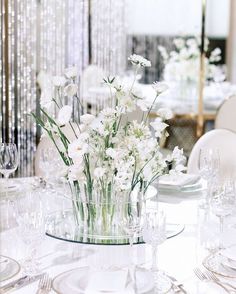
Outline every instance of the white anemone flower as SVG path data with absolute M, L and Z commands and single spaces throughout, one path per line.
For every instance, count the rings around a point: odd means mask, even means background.
M 149 67 L 151 66 L 151 62 L 147 59 L 141 56 L 136 54 L 132 54 L 128 59 L 132 64 L 137 65 L 143 67 Z
M 98 179 L 103 177 L 105 173 L 105 169 L 101 167 L 98 167 L 94 169 L 94 174 L 95 178 L 99 178 Z
M 77 68 L 75 67 L 70 67 L 64 70 L 66 71 L 64 72 L 65 76 L 69 79 L 71 78 L 73 79 L 77 77 Z
M 153 84 L 153 88 L 156 92 L 158 95 L 164 92 L 169 89 L 168 85 L 166 83 L 162 82 L 154 82 Z
M 65 85 L 66 81 L 65 77 L 61 76 L 54 76 L 52 79 L 52 81 L 55 87 L 63 87 Z
M 79 164 L 74 164 L 70 166 L 68 170 L 68 177 L 70 181 L 79 181 L 80 183 L 85 181 L 86 180 L 83 170 L 83 165 Z
M 157 117 L 154 121 L 149 124 L 153 127 L 153 128 L 155 132 L 155 137 L 160 138 L 162 136 L 162 132 L 165 130 L 168 125 L 169 124 L 164 123 L 161 118 Z
M 70 83 L 72 84 L 68 84 L 64 89 L 65 95 L 69 97 L 72 97 L 76 95 L 78 91 L 78 86 L 76 84 Z
M 85 125 L 89 125 L 90 124 L 95 120 L 95 116 L 91 114 L 85 114 L 81 116 L 80 117 L 81 123 Z
M 72 107 L 68 105 L 66 105 L 62 107 L 59 111 L 57 119 L 57 122 L 61 125 L 67 124 L 70 120 L 72 115 Z
M 157 111 L 157 115 L 159 115 L 163 120 L 167 120 L 172 118 L 173 116 L 173 111 L 172 113 L 171 109 L 167 108 L 161 108 Z

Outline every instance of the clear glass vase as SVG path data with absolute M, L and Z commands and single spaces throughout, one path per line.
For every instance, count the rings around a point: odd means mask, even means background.
M 142 224 L 144 215 L 145 206 L 144 193 L 136 190 L 131 193 L 129 192 L 114 192 L 109 194 L 104 197 L 104 191 L 97 190 L 93 190 L 93 195 L 91 200 L 85 197 L 86 191 L 77 190 L 76 185 L 71 188 L 73 214 L 77 228 L 78 234 L 86 238 L 91 242 L 95 242 L 99 240 L 105 243 L 110 243 L 116 240 L 122 240 L 126 243 L 129 243 L 129 232 L 124 224 L 128 223 L 131 219 L 133 223 Z M 137 242 L 140 235 L 136 233 L 134 242 Z

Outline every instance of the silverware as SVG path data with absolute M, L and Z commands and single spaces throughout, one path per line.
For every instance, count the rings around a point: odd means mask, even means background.
M 51 279 L 50 279 L 48 274 L 44 274 L 40 279 L 37 292 L 35 293 L 38 294 L 46 294 L 50 291 L 52 286 L 51 285 Z
M 211 272 L 207 271 L 205 271 L 205 274 L 210 278 L 208 279 L 212 279 L 214 281 L 220 282 L 225 285 L 232 288 L 232 289 L 236 290 L 236 287 L 235 287 L 231 284 L 227 282 L 223 281 L 223 282 L 215 275 Z
M 214 280 L 210 279 L 208 275 L 204 274 L 206 273 L 202 271 L 198 268 L 195 268 L 194 271 L 195 274 L 201 281 L 210 282 L 208 281 L 212 282 L 216 284 L 222 288 L 228 293 L 235 293 L 235 291 L 232 291 L 225 287 L 221 282 Z
M 14 290 L 21 288 L 30 284 L 40 279 L 44 274 L 45 273 L 33 276 L 27 276 L 27 275 L 22 277 L 7 284 L 0 288 L 0 294 L 3 294 L 11 291 Z
M 178 292 L 176 291 L 181 292 L 187 294 L 186 290 L 184 288 L 182 283 L 178 282 L 178 281 L 177 279 L 173 277 L 168 275 L 168 276 L 172 282 L 172 284 L 174 287 L 175 292 Z

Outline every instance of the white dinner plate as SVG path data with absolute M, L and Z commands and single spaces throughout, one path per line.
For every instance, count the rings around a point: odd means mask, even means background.
M 83 267 L 81 268 L 77 268 L 66 272 L 61 274 L 54 278 L 52 285 L 54 291 L 59 294 L 92 294 L 91 289 L 87 288 L 89 283 L 89 278 L 91 274 L 89 267 Z M 150 272 L 145 269 L 141 268 L 137 268 L 136 274 L 137 288 L 139 294 L 150 293 L 154 287 L 153 278 Z M 130 280 L 129 275 L 127 275 L 127 279 L 126 286 L 122 291 L 123 294 L 133 294 L 132 282 Z M 93 289 L 94 293 L 105 293 L 104 291 L 96 291 L 96 286 L 94 285 Z M 118 293 L 122 293 L 119 291 L 110 291 L 107 287 L 106 293 Z M 117 275 L 122 269 L 118 269 L 113 271 L 113 275 L 117 270 Z M 166 293 L 171 289 L 169 288 Z M 106 274 L 103 275 L 106 276 Z
M 7 280 L 13 277 L 18 274 L 20 270 L 20 266 L 18 262 L 15 260 L 11 258 L 6 256 L 0 255 L 0 282 L 6 281 Z
M 229 259 L 235 262 L 236 264 L 236 245 L 232 245 L 234 246 L 231 246 L 225 249 L 221 250 L 220 254 Z

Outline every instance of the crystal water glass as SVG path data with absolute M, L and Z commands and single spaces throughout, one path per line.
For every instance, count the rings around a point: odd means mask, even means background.
M 219 249 L 225 248 L 224 247 L 223 243 L 224 235 L 223 237 L 224 231 L 224 221 L 225 217 L 230 216 L 233 212 L 235 210 L 236 204 L 236 194 L 235 181 L 231 179 L 229 181 L 228 179 L 219 185 L 215 185 L 212 189 L 212 193 L 210 201 L 210 205 L 212 213 L 216 215 L 219 218 L 220 222 L 220 236 Z
M 39 272 L 38 265 L 35 259 L 38 247 L 43 239 L 45 229 L 45 225 L 44 204 L 39 193 L 28 192 L 26 196 L 18 198 L 15 203 L 15 214 L 16 220 L 18 224 L 18 231 L 22 241 L 26 244 L 27 248 L 27 257 L 23 263 L 23 267 L 25 272 L 30 274 L 34 274 Z
M 167 238 L 166 233 L 166 219 L 165 215 L 163 211 L 157 208 L 151 208 L 153 209 L 148 209 L 146 215 L 143 227 L 143 238 L 146 243 L 151 245 L 152 249 L 152 265 L 151 269 L 153 274 L 154 280 L 155 293 L 165 293 L 167 289 L 172 285 L 168 277 L 163 272 L 159 270 L 158 265 L 158 246 L 164 242 Z
M 220 165 L 220 158 L 219 151 L 218 149 L 210 148 L 201 148 L 199 152 L 198 162 L 198 166 L 199 172 L 201 176 L 205 181 L 206 179 L 207 187 L 204 202 L 202 206 L 206 207 L 205 208 L 209 207 L 209 202 L 211 191 L 212 186 L 214 182 L 215 182 L 219 175 Z
M 15 172 L 18 166 L 18 160 L 19 162 L 17 148 L 15 144 L 13 143 L 0 143 L 0 173 L 2 173 L 6 179 L 7 180 L 11 174 Z M 8 191 L 8 189 L 6 189 L 6 194 Z M 8 181 L 6 181 L 7 183 L 8 186 Z

